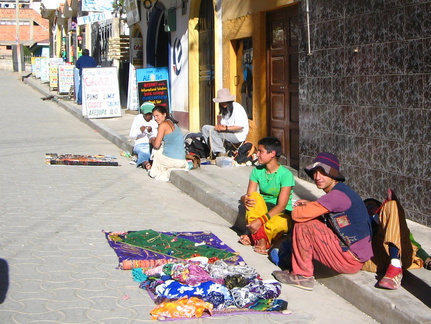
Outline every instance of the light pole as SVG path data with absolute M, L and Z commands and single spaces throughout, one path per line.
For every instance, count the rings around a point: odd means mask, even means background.
M 22 71 L 21 60 L 21 51 L 19 39 L 20 37 L 19 15 L 19 0 L 16 0 L 15 2 L 16 16 L 16 40 L 17 52 L 18 68 L 19 78 L 21 78 Z

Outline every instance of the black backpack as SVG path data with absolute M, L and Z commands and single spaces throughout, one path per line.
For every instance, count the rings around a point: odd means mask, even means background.
M 201 158 L 207 158 L 210 154 L 210 149 L 205 140 L 201 132 L 197 133 L 189 133 L 185 135 L 184 139 L 184 143 L 185 149 L 187 154 L 196 155 L 200 157 Z
M 251 142 L 247 141 L 246 141 L 241 144 L 237 150 L 234 155 L 234 159 L 237 163 L 241 164 L 245 163 L 249 161 L 253 163 L 253 155 L 256 151 L 256 147 Z

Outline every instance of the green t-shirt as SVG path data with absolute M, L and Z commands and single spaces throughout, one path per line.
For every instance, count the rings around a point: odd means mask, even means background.
M 286 208 L 286 210 L 292 211 L 292 204 L 293 188 L 295 184 L 293 173 L 282 165 L 280 165 L 277 171 L 271 174 L 268 174 L 264 165 L 254 167 L 250 175 L 250 180 L 257 183 L 259 187 L 259 191 L 262 196 L 267 204 L 271 204 L 276 205 L 280 191 L 282 187 L 292 187 Z

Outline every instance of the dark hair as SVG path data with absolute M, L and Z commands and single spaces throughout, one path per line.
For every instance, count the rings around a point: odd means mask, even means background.
M 227 106 L 225 107 L 224 108 L 221 104 L 223 103 L 219 103 L 219 114 L 223 116 L 222 117 L 230 118 L 233 112 L 233 102 L 231 101 L 229 102 L 227 102 Z
M 366 205 L 367 202 L 372 202 L 376 203 L 379 208 L 382 204 L 381 202 L 376 199 L 372 198 L 368 198 L 363 201 Z
M 264 146 L 265 150 L 269 153 L 273 151 L 277 152 L 276 153 L 276 157 L 279 158 L 281 156 L 282 152 L 282 147 L 281 142 L 278 138 L 271 136 L 260 139 L 258 142 L 258 145 L 260 145 Z
M 152 112 L 157 111 L 162 114 L 164 114 L 166 115 L 166 119 L 170 120 L 172 123 L 177 124 L 178 124 L 178 121 L 175 120 L 168 111 L 166 107 L 160 105 L 156 105 L 153 109 Z
M 89 50 L 88 49 L 84 49 L 82 52 L 82 55 L 87 56 L 89 55 Z

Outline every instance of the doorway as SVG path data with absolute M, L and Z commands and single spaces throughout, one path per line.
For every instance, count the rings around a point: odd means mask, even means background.
M 267 13 L 267 36 L 268 42 L 267 46 L 268 60 L 268 121 L 270 135 L 279 138 L 282 143 L 284 154 L 287 160 L 287 164 L 296 169 L 299 169 L 299 81 L 298 58 L 298 14 L 297 4 L 283 9 Z
M 147 67 L 169 67 L 169 55 L 170 33 L 165 32 L 164 27 L 165 9 L 163 4 L 157 2 L 150 14 L 149 20 L 149 24 L 147 34 L 146 52 L 147 60 Z
M 214 97 L 214 60 L 215 62 L 214 53 L 215 49 L 214 44 L 214 15 L 213 0 L 202 0 L 200 5 L 199 16 L 199 21 L 197 27 L 199 34 L 199 95 L 200 117 L 200 128 L 204 125 L 215 125 L 215 106 L 212 100 Z

